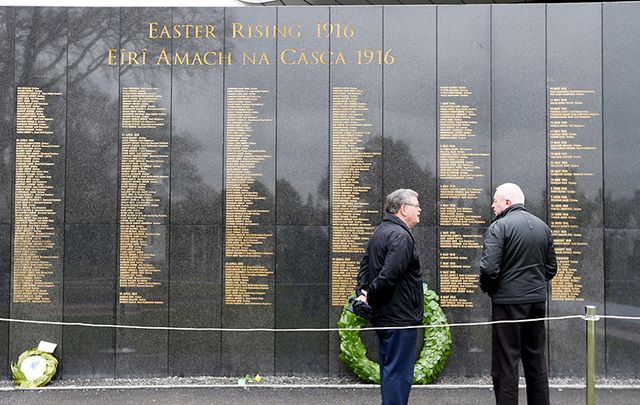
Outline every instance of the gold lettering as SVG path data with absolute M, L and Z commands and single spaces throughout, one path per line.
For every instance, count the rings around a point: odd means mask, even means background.
M 205 38 L 214 37 L 212 38 L 217 38 L 215 32 L 215 26 L 213 25 L 206 25 L 205 28 Z
M 158 23 L 156 22 L 149 22 L 149 39 L 157 39 L 157 27 Z
M 243 26 L 241 23 L 237 22 L 233 22 L 232 25 L 232 38 L 236 38 L 238 36 L 242 38 L 245 38 L 242 32 Z
M 287 25 L 287 24 L 280 25 L 262 24 L 258 24 L 254 25 L 250 24 L 244 25 L 239 22 L 232 22 L 232 38 L 257 38 L 255 39 L 264 38 L 275 38 L 279 37 L 284 38 L 300 38 L 301 34 L 301 28 L 300 24 Z
M 248 62 L 254 65 L 256 64 L 256 56 L 255 52 L 250 55 L 243 51 L 243 65 L 246 65 L 247 63 Z
M 270 62 L 267 56 L 266 52 L 262 52 L 260 59 L 258 63 L 260 65 L 264 63 L 267 65 L 270 65 Z
M 181 33 L 180 26 L 178 25 L 174 25 L 173 28 L 173 38 L 179 38 L 181 37 Z M 188 36 L 187 37 L 188 39 Z
M 180 65 L 185 64 L 189 65 L 189 54 L 188 50 L 187 53 L 186 51 L 183 58 L 180 58 L 180 55 L 178 51 L 176 51 L 174 57 L 174 65 Z
M 191 38 L 190 33 L 190 29 L 194 27 L 193 26 L 192 24 L 184 24 L 183 26 L 185 29 L 185 37 L 187 38 Z
M 192 61 L 191 62 L 192 65 L 197 65 L 195 64 L 201 65 L 203 64 L 202 57 L 201 57 L 199 52 L 196 52 L 194 56 Z
M 163 26 L 159 36 L 159 38 L 167 38 L 167 39 L 171 38 L 171 36 L 168 28 L 166 27 L 168 26 Z
M 159 56 L 157 62 L 156 60 L 156 65 L 162 64 L 161 63 L 161 61 L 164 60 L 164 63 L 167 65 L 171 65 L 171 61 L 169 57 L 165 48 L 162 48 L 162 49 Z
M 280 54 L 280 59 L 282 64 L 287 65 L 291 65 L 295 64 L 295 61 L 288 62 L 285 57 L 287 53 L 293 53 L 295 56 L 295 50 L 292 48 L 285 48 Z
M 116 65 L 117 63 L 117 61 L 115 55 L 117 51 L 117 49 L 113 48 L 109 48 L 108 51 L 108 65 Z
M 211 65 L 222 64 L 222 53 L 212 52 L 207 52 L 203 55 L 204 63 L 207 65 Z M 215 58 L 218 53 L 218 63 L 216 63 Z M 211 62 L 208 58 L 210 55 L 213 59 Z

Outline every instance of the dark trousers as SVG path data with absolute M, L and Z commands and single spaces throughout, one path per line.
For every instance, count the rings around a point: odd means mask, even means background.
M 379 358 L 381 383 L 382 405 L 407 405 L 413 379 L 413 374 L 416 357 L 417 329 L 388 329 L 388 330 L 376 330 L 379 342 Z
M 496 400 L 497 405 L 509 405 L 518 403 L 518 361 L 522 358 L 526 383 L 527 405 L 549 405 L 549 394 L 547 364 L 545 357 L 545 328 L 544 321 L 537 322 L 511 323 L 493 325 L 492 342 L 492 365 L 491 369 Z M 545 314 L 545 301 L 525 304 L 492 304 L 492 320 L 510 320 L 544 318 Z

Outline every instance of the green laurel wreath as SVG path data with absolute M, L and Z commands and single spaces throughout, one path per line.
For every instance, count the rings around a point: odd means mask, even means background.
M 423 347 L 414 367 L 414 384 L 429 384 L 441 374 L 451 349 L 451 333 L 449 327 L 424 328 L 424 340 Z M 340 360 L 349 368 L 364 382 L 380 384 L 379 364 L 367 358 L 366 349 L 361 339 L 359 330 L 339 330 L 340 348 Z M 424 299 L 424 325 L 448 325 L 447 319 L 438 302 L 439 298 L 435 292 L 428 289 L 427 285 L 423 283 Z M 338 325 L 339 329 L 348 328 L 359 329 L 367 325 L 367 320 L 358 316 L 347 310 L 348 302 L 343 308 Z
M 40 387 L 46 385 L 56 373 L 57 369 L 58 361 L 52 354 L 37 350 L 37 348 L 32 348 L 22 353 L 18 358 L 17 363 L 12 363 L 11 367 L 15 384 L 20 388 L 31 388 Z M 24 360 L 31 356 L 40 356 L 46 361 L 46 367 L 43 375 L 33 380 L 28 380 L 21 370 L 21 366 Z

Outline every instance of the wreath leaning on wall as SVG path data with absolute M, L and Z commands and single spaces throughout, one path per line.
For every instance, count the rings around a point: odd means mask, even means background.
M 451 349 L 451 335 L 449 327 L 442 327 L 432 328 L 426 327 L 424 331 L 424 341 L 422 349 L 414 367 L 414 384 L 429 384 L 441 374 Z M 380 384 L 379 364 L 367 358 L 366 349 L 361 339 L 359 330 L 339 330 L 340 348 L 340 359 L 364 382 Z M 423 283 L 424 299 L 424 325 L 444 325 L 448 324 L 446 317 L 439 304 L 439 296 L 433 291 L 428 289 L 427 285 Z M 347 310 L 348 302 L 343 308 L 338 325 L 340 329 L 346 328 L 359 329 L 367 325 L 367 320 L 358 316 Z

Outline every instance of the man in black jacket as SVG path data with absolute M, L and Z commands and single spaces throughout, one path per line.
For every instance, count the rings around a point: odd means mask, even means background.
M 421 210 L 416 192 L 409 189 L 398 189 L 387 196 L 383 221 L 375 230 L 367 244 L 366 251 L 360 266 L 356 291 L 359 300 L 369 304 L 372 310 L 371 323 L 377 327 L 393 327 L 416 326 L 422 324 L 424 310 L 423 301 L 422 274 L 420 268 L 419 257 L 411 230 L 419 221 Z M 416 358 L 417 328 L 408 329 L 388 329 L 376 331 L 379 342 L 379 355 L 382 401 L 383 405 L 398 405 L 407 404 L 413 379 L 413 371 Z
M 547 295 L 547 284 L 556 274 L 556 258 L 550 229 L 543 221 L 526 211 L 524 204 L 524 194 L 518 185 L 507 183 L 497 187 L 492 206 L 496 217 L 486 232 L 480 267 L 480 279 L 481 289 L 490 295 L 492 302 L 492 320 L 516 320 L 544 318 Z M 545 339 L 545 328 L 544 321 L 496 324 L 492 328 L 492 374 L 496 403 L 500 405 L 518 404 L 518 361 L 522 358 L 526 382 L 527 400 L 528 405 L 549 405 L 548 375 L 544 349 Z

